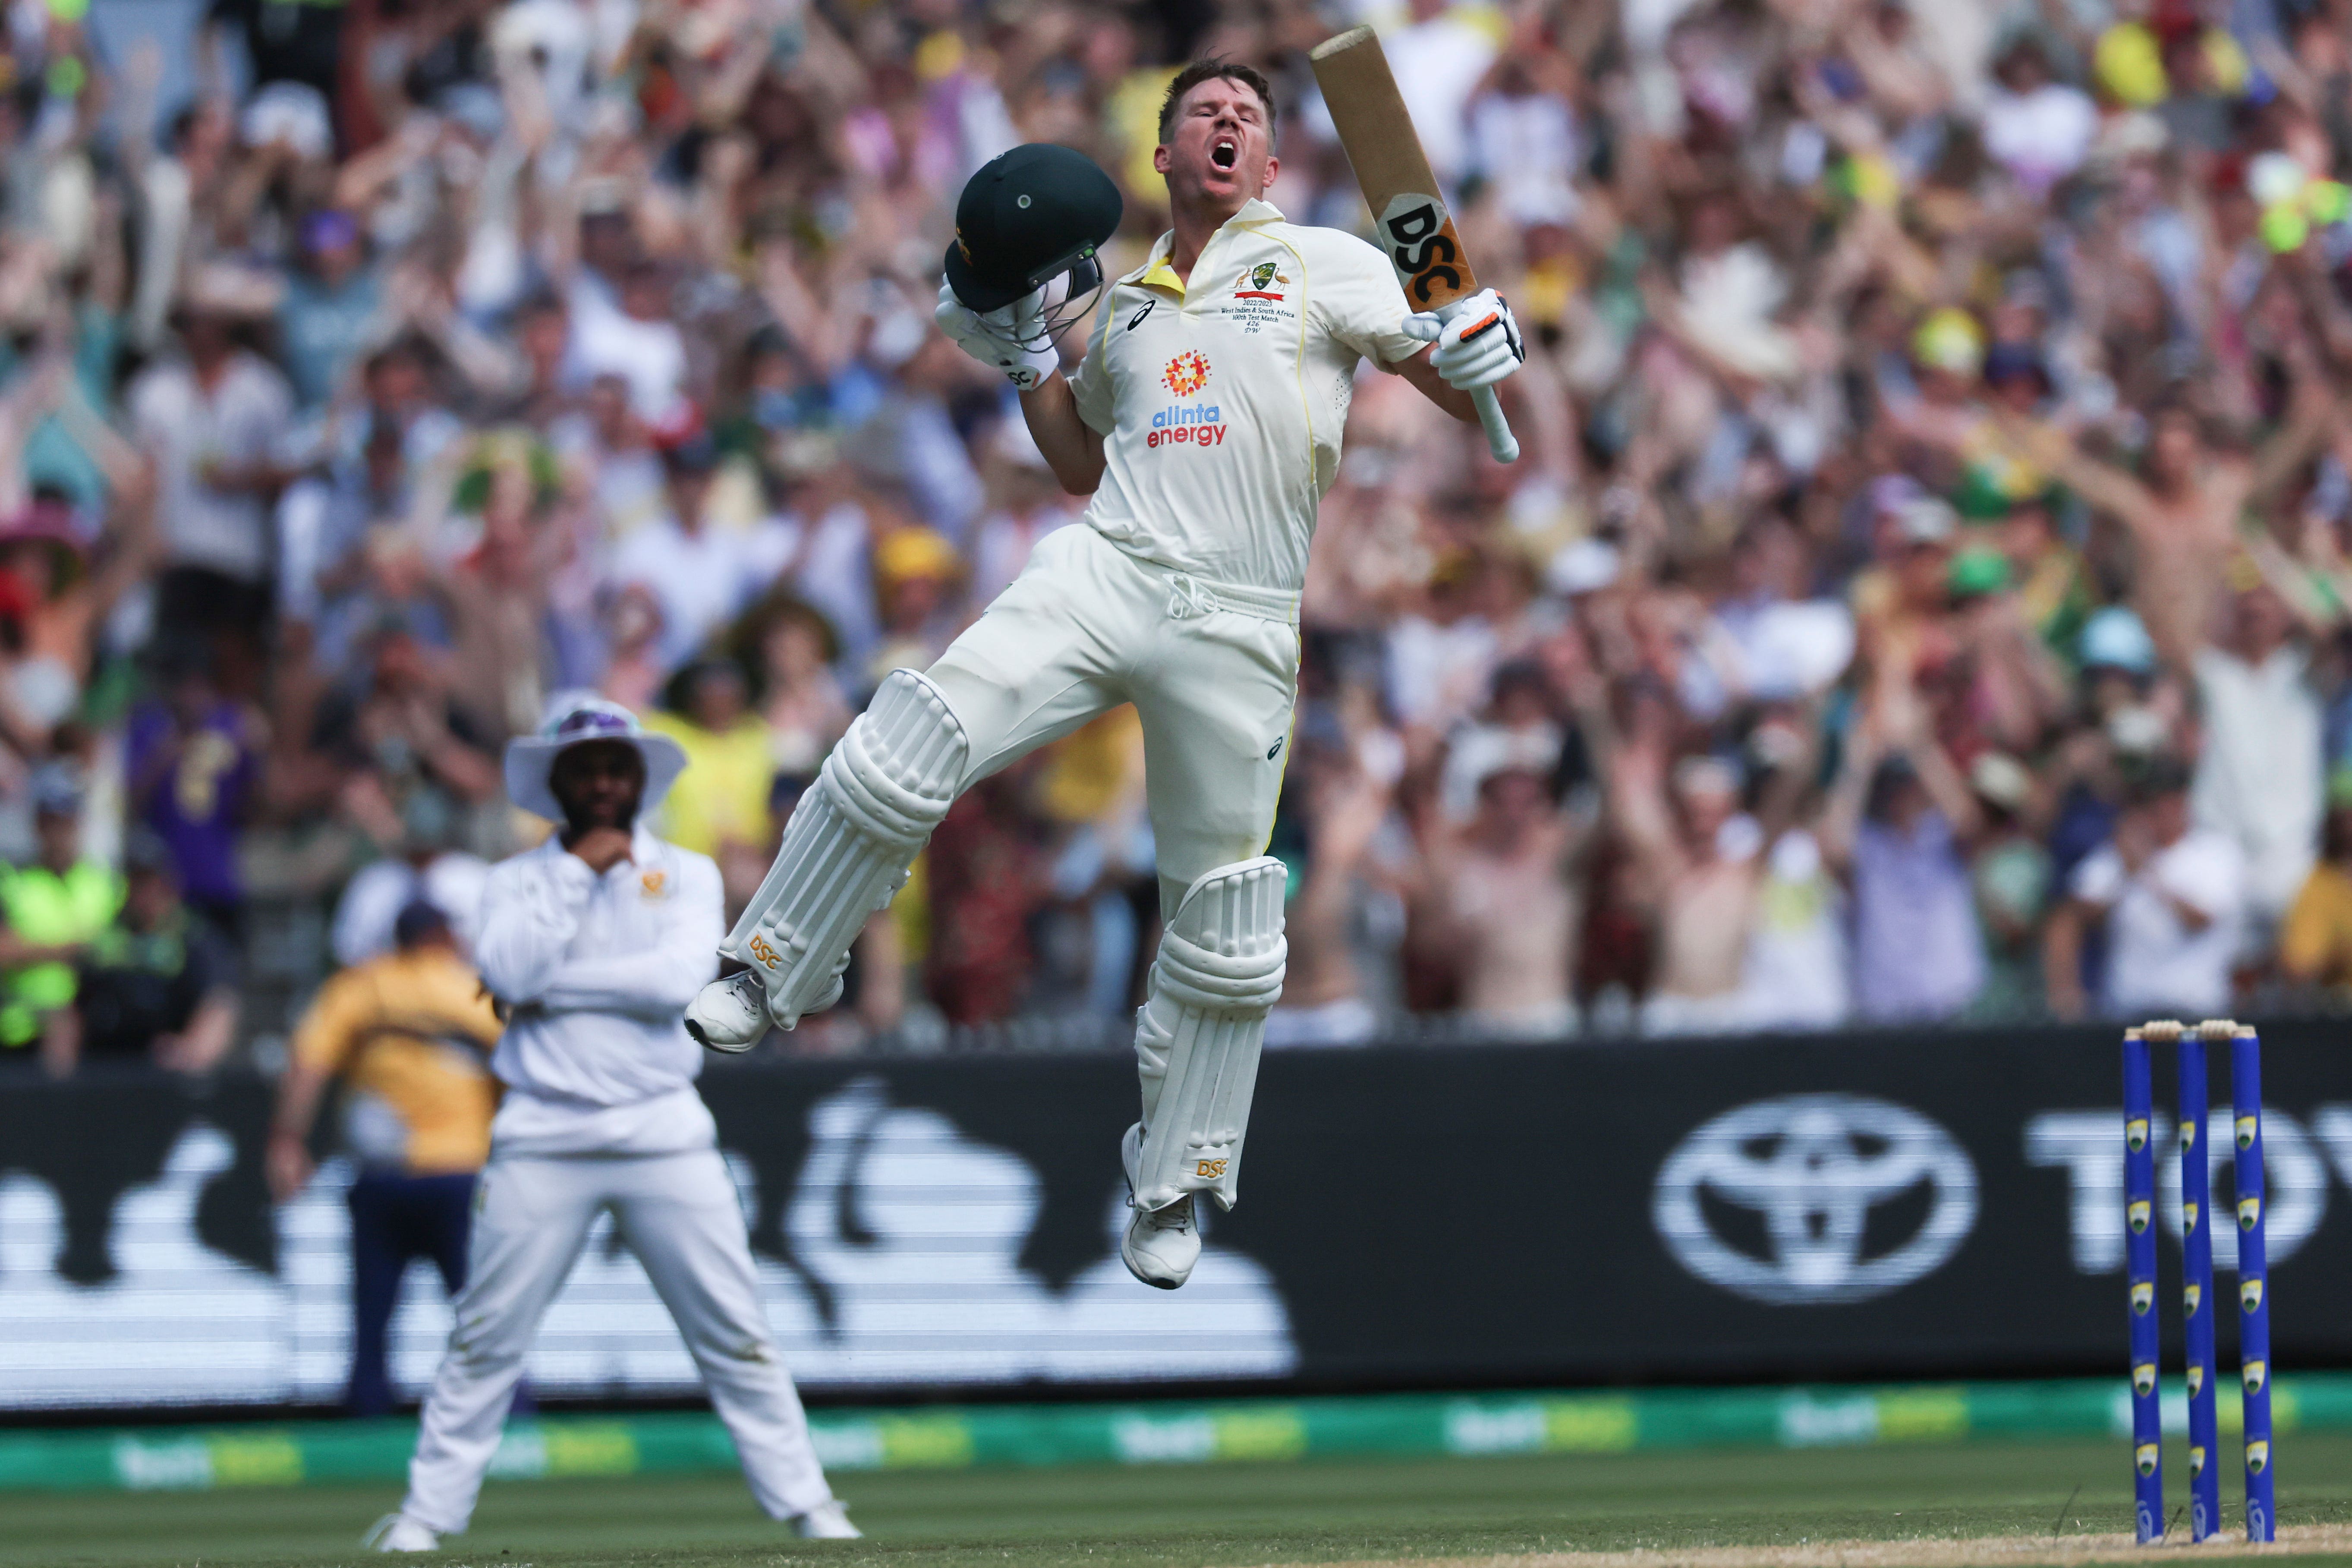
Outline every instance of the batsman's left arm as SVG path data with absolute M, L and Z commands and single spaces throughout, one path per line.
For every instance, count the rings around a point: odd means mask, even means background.
M 1458 421 L 1475 424 L 1479 416 L 1471 393 L 1452 386 L 1444 381 L 1433 363 L 1433 350 L 1424 349 L 1406 359 L 1389 364 L 1384 368 L 1406 380 L 1439 408 Z
M 1491 289 L 1483 289 L 1436 311 L 1413 312 L 1386 254 L 1351 238 L 1337 248 L 1318 305 L 1328 329 L 1339 341 L 1388 372 L 1402 376 L 1444 412 L 1464 423 L 1482 419 L 1477 395 L 1516 371 L 1524 359 L 1523 342 L 1507 302 Z
M 1508 302 L 1489 288 L 1449 307 L 1445 313 L 1423 312 L 1406 316 L 1401 327 L 1404 333 L 1433 344 L 1426 356 L 1415 355 L 1399 368 L 1443 409 L 1461 419 L 1480 418 L 1475 395 L 1516 373 L 1525 359 L 1524 342 Z

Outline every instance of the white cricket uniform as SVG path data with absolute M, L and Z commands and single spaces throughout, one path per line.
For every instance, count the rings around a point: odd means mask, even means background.
M 1399 362 L 1425 346 L 1401 330 L 1408 307 L 1386 258 L 1344 232 L 1290 225 L 1271 204 L 1253 199 L 1213 236 L 1186 280 L 1169 265 L 1172 236 L 1162 236 L 1146 264 L 1106 289 L 1085 361 L 1071 381 L 1080 418 L 1105 437 L 1106 470 L 1083 521 L 1041 540 L 1023 574 L 927 672 L 965 728 L 971 746 L 965 786 L 1126 700 L 1141 719 L 1164 914 L 1195 877 L 1260 854 L 1270 835 L 1297 686 L 1298 605 L 1318 502 L 1335 475 L 1358 361 Z
M 760 1303 L 738 1193 L 716 1146 L 714 1122 L 693 1086 L 704 1056 L 682 1028 L 682 1011 L 716 971 L 714 952 L 724 931 L 721 879 L 712 860 L 663 841 L 640 826 L 630 859 L 599 876 L 553 838 L 492 868 L 485 894 L 477 958 L 487 985 L 515 1010 L 491 1063 L 506 1089 L 476 1197 L 467 1284 L 454 1303 L 454 1331 L 424 1410 L 404 1513 L 438 1532 L 467 1528 L 538 1322 L 575 1262 L 596 1215 L 607 1209 L 674 1319 L 732 1436 L 757 1503 L 773 1518 L 791 1518 L 831 1500 L 794 1385 L 779 1358 Z

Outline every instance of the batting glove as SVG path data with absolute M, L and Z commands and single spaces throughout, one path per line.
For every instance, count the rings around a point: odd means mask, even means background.
M 1045 302 L 1043 288 L 1009 305 L 983 314 L 972 310 L 957 298 L 950 285 L 941 283 L 934 317 L 943 332 L 979 363 L 1003 371 L 1014 387 L 1024 392 L 1034 389 L 1059 369 L 1059 354 L 1043 320 Z
M 1433 362 L 1443 381 L 1458 390 L 1470 391 L 1494 384 L 1515 372 L 1525 358 L 1523 341 L 1507 302 L 1491 288 L 1468 298 L 1444 321 L 1433 312 L 1407 315 L 1402 328 L 1408 335 L 1437 344 Z

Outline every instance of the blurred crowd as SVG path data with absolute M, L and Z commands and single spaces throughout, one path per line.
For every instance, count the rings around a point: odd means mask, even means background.
M 644 711 L 694 759 L 660 826 L 749 896 L 802 787 L 885 671 L 929 661 L 1082 506 L 1058 490 L 1003 386 L 938 334 L 929 313 L 956 192 L 981 163 L 1024 140 L 1084 149 L 1126 194 L 1112 272 L 1138 264 L 1167 217 L 1150 155 L 1164 83 L 1189 57 L 1253 62 L 1277 84 L 1282 167 L 1270 199 L 1295 221 L 1361 229 L 1365 214 L 1305 58 L 1336 27 L 1377 24 L 1475 263 L 1528 328 L 1529 363 L 1503 390 L 1527 456 L 1505 468 L 1399 380 L 1365 370 L 1307 583 L 1303 692 L 1274 851 L 1292 867 L 1289 986 L 1270 1044 L 1360 1041 L 1409 1016 L 1464 1033 L 1686 1033 L 2060 1016 L 2205 1014 L 2352 994 L 2352 5 L 2343 0 L 215 0 L 174 37 L 103 28 L 109 0 L 11 1 L 0 52 L 0 1049 L 65 1070 L 96 1054 L 194 1069 L 287 1027 L 326 973 L 383 957 L 404 910 L 437 905 L 462 952 L 485 864 L 546 831 L 503 799 L 499 752 L 559 691 L 591 688 Z M 776 1047 L 832 1052 L 1021 1026 L 1112 1029 L 1136 998 L 1158 920 L 1137 729 L 1122 710 L 972 790 L 857 948 L 849 1004 Z

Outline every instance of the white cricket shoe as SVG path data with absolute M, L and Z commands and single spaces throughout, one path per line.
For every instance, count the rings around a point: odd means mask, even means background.
M 770 1026 L 767 997 L 762 981 L 755 971 L 748 969 L 705 985 L 687 1011 L 684 1025 L 691 1037 L 703 1047 L 730 1055 L 748 1051 L 764 1037 Z
M 437 1533 L 402 1512 L 393 1512 L 379 1520 L 362 1538 L 362 1545 L 381 1553 L 432 1552 L 441 1550 Z
M 862 1539 L 862 1533 L 847 1518 L 845 1506 L 837 1499 L 795 1516 L 791 1520 L 796 1534 L 803 1539 Z
M 1188 1194 L 1158 1210 L 1136 1210 L 1129 1221 L 1119 1247 L 1122 1260 L 1136 1279 L 1148 1285 L 1163 1289 L 1175 1289 L 1186 1282 L 1200 1256 L 1202 1246 L 1194 1211 L 1195 1194 Z
M 1158 1210 L 1134 1209 L 1120 1242 L 1120 1257 L 1133 1277 L 1156 1289 L 1173 1289 L 1184 1285 L 1200 1257 L 1202 1243 L 1196 1218 L 1194 1194 L 1189 1193 Z M 1139 1154 L 1142 1129 L 1139 1123 L 1130 1127 L 1122 1142 L 1122 1160 L 1129 1178 L 1129 1204 L 1133 1205 L 1134 1170 Z

